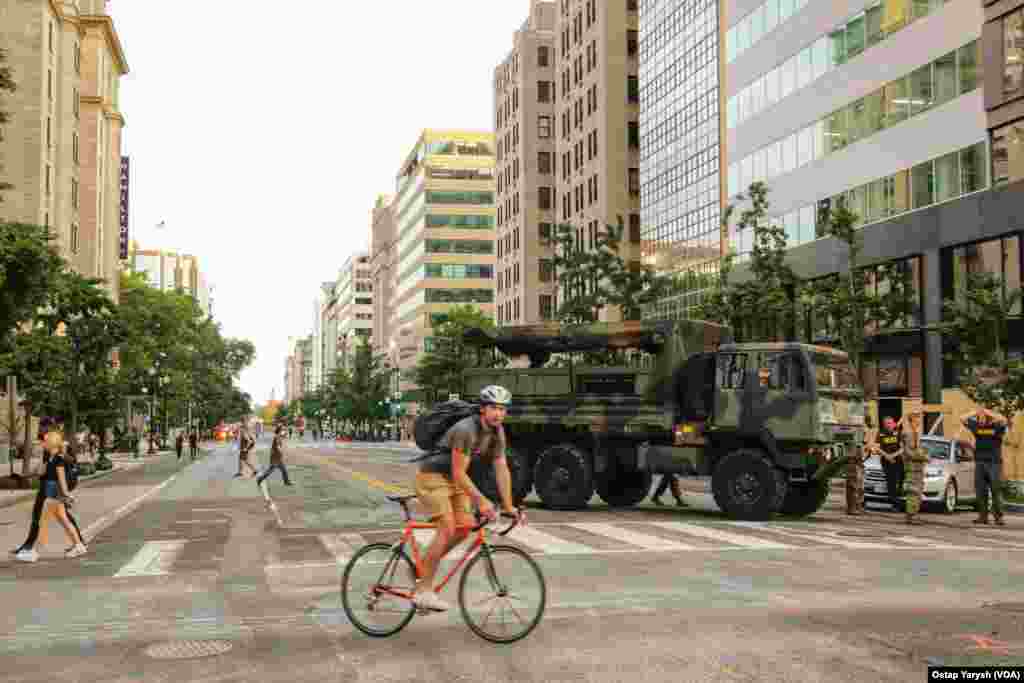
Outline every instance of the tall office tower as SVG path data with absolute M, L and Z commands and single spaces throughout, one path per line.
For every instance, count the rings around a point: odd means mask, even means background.
M 0 5 L 0 45 L 8 52 L 6 64 L 18 89 L 3 98 L 11 120 L 0 132 L 0 181 L 13 184 L 0 205 L 0 220 L 48 226 L 54 234 L 61 254 L 84 276 L 103 278 L 115 301 L 118 297 L 121 136 L 124 120 L 119 110 L 118 84 L 128 67 L 116 29 L 103 0 L 80 0 L 73 2 L 21 1 Z
M 349 257 L 341 268 L 337 285 L 337 354 L 340 368 L 351 369 L 358 345 L 368 343 L 372 335 L 374 303 L 373 278 L 369 255 L 364 252 L 359 252 Z M 375 349 L 378 354 L 384 349 Z
M 433 347 L 432 327 L 446 317 L 446 312 L 455 304 L 472 304 L 493 316 L 495 219 L 494 136 L 493 132 L 427 129 L 422 133 L 397 173 L 395 198 L 391 205 L 395 223 L 396 245 L 395 288 L 391 298 L 388 349 L 394 341 L 399 368 L 406 372 L 414 367 L 423 353 Z M 415 390 L 415 385 L 404 378 L 402 390 Z M 410 399 L 413 413 L 416 400 Z
M 599 232 L 608 224 L 616 224 L 621 219 L 625 228 L 620 254 L 627 262 L 640 261 L 641 207 L 638 61 L 638 3 L 634 0 L 558 0 L 555 27 L 555 117 L 553 134 L 555 139 L 555 184 L 554 221 L 575 227 L 575 248 L 594 249 Z M 602 320 L 616 318 L 618 311 L 607 310 L 601 313 Z M 567 282 L 562 284 L 561 300 L 565 300 Z
M 722 129 L 721 112 L 720 9 L 716 0 L 641 0 L 639 31 L 640 151 L 641 233 L 643 261 L 663 273 L 688 271 L 707 274 L 716 272 L 723 250 L 721 215 L 724 189 L 722 155 L 720 149 Z M 685 316 L 690 307 L 699 301 L 700 289 L 666 299 L 651 308 L 650 314 L 657 317 Z
M 864 247 L 861 259 L 872 271 L 873 285 L 880 293 L 900 291 L 909 314 L 871 340 L 864 380 L 869 396 L 878 398 L 880 414 L 899 414 L 900 399 L 923 396 L 927 403 L 939 403 L 957 380 L 943 357 L 945 340 L 932 326 L 941 320 L 943 298 L 953 297 L 968 273 L 989 272 L 1002 278 L 1007 288 L 1021 287 L 1021 226 L 1014 222 L 1020 206 L 1020 185 L 994 189 L 986 109 L 1020 90 L 1013 82 L 1019 60 L 1020 32 L 1011 12 L 1001 17 L 1006 50 L 981 50 L 984 9 L 976 0 L 882 0 L 868 4 L 812 2 L 805 0 L 749 0 L 739 3 L 728 17 L 726 61 L 728 182 L 730 196 L 757 180 L 768 183 L 771 218 L 786 228 L 791 263 L 801 278 L 814 279 L 846 269 L 845 247 L 826 235 L 819 216 L 841 199 L 857 216 Z M 827 322 L 812 314 L 805 329 L 796 330 L 799 337 L 814 340 L 830 336 Z M 730 246 L 742 259 L 751 251 L 751 233 L 731 227 Z M 894 268 L 910 286 L 896 289 L 882 265 Z M 1002 174 L 1000 137 L 995 131 L 991 148 L 998 152 L 996 174 Z
M 495 70 L 493 83 L 497 161 L 497 235 L 496 322 L 500 325 L 516 325 L 550 319 L 554 313 L 556 290 L 551 247 L 546 243 L 552 236 L 557 188 L 555 172 L 555 32 L 557 5 L 554 1 L 531 0 L 529 17 L 514 35 L 512 51 Z
M 374 293 L 372 319 L 372 345 L 380 352 L 387 352 L 391 365 L 397 367 L 397 351 L 388 343 L 391 338 L 388 326 L 390 315 L 390 302 L 394 288 L 395 272 L 394 273 L 396 240 L 394 218 L 391 208 L 392 197 L 385 195 L 379 195 L 371 212 L 370 239 L 370 265 L 372 284 Z

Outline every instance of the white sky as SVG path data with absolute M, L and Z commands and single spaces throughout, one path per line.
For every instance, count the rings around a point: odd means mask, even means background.
M 109 4 L 131 71 L 121 83 L 121 108 L 127 120 L 123 151 L 132 157 L 130 232 L 144 248 L 174 248 L 196 255 L 213 290 L 214 314 L 228 336 L 248 338 L 256 345 L 257 361 L 241 375 L 241 385 L 258 404 L 267 401 L 273 387 L 281 399 L 288 335 L 305 335 L 312 330 L 313 302 L 321 282 L 333 280 L 346 257 L 367 245 L 372 204 L 379 193 L 393 193 L 395 172 L 423 128 L 492 129 L 492 70 L 512 49 L 513 33 L 527 18 L 530 0 L 377 0 L 334 2 L 303 0 L 281 3 L 193 0 L 162 3 L 115 0 Z

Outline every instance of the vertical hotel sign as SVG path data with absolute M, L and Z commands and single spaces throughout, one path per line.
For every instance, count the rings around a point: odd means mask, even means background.
M 128 257 L 129 235 L 129 189 L 130 167 L 129 157 L 122 155 L 120 169 L 120 227 L 119 258 L 126 261 Z

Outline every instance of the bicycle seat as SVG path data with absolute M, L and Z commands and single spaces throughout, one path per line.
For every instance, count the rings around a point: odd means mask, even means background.
M 394 502 L 401 503 L 412 499 L 416 499 L 418 496 L 415 494 L 406 494 L 404 495 L 386 496 L 387 500 Z

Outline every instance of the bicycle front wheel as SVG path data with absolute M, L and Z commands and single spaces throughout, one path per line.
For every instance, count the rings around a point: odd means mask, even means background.
M 518 547 L 503 545 L 487 546 L 472 559 L 463 572 L 459 589 L 459 604 L 464 619 L 472 631 L 486 640 L 497 643 L 511 643 L 528 635 L 540 622 L 546 606 L 546 584 L 541 569 L 534 559 Z
M 345 568 L 341 581 L 341 597 L 344 610 L 351 623 L 364 633 L 376 637 L 385 637 L 397 633 L 409 623 L 415 614 L 415 607 L 410 598 L 415 586 L 415 571 L 412 563 L 404 551 L 386 543 L 374 543 L 363 547 L 354 555 Z

